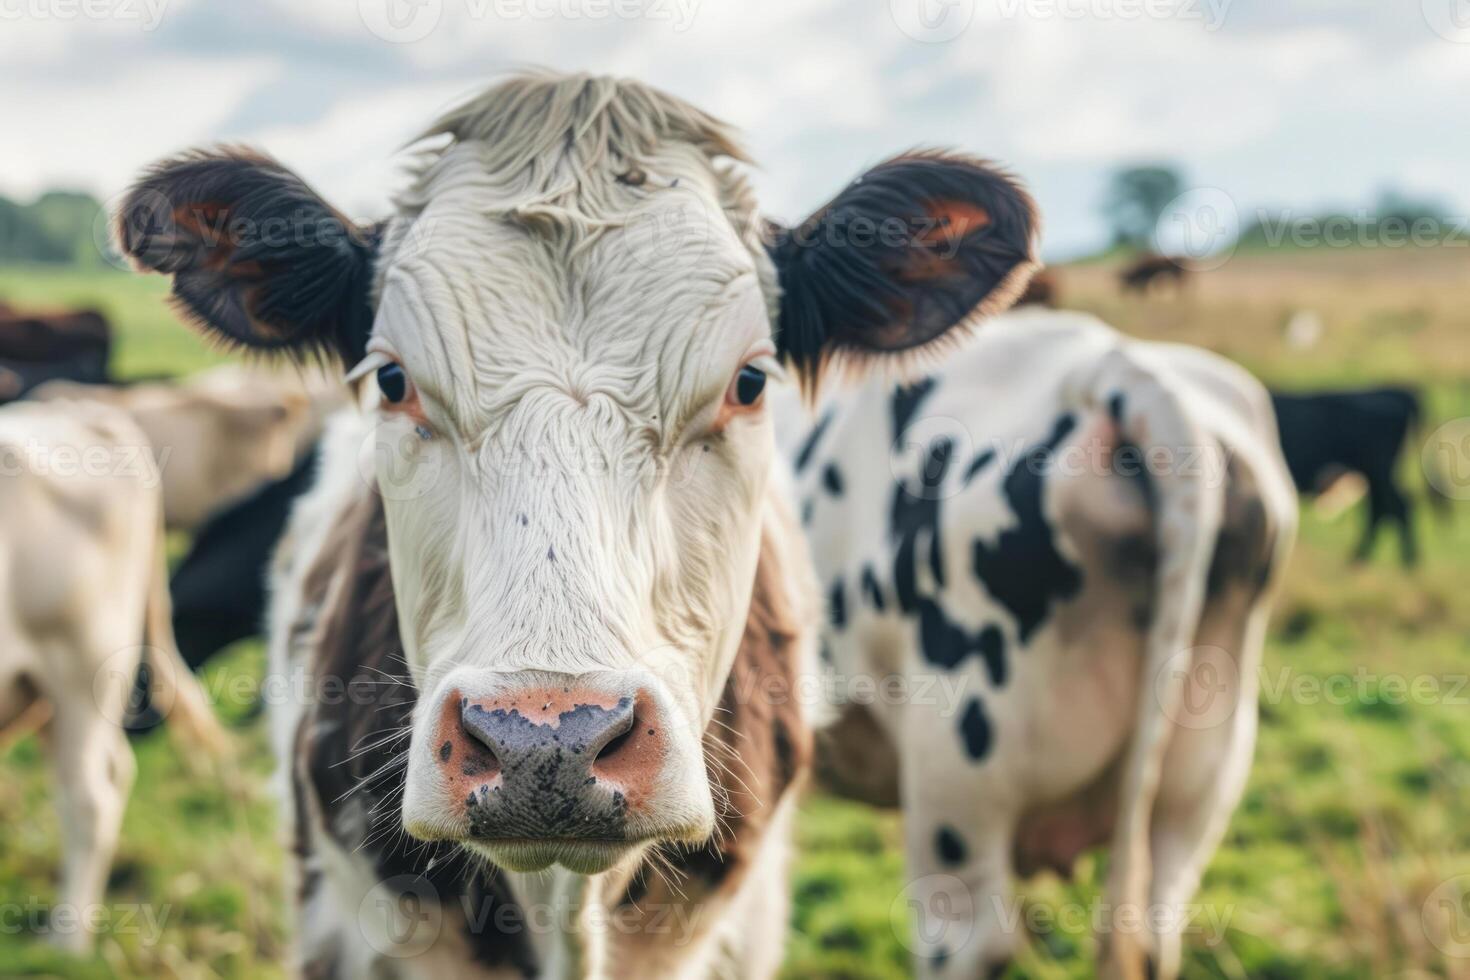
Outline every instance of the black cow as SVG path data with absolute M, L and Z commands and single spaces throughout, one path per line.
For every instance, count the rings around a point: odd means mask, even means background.
M 1368 509 L 1365 530 L 1353 557 L 1357 562 L 1368 559 L 1381 522 L 1389 519 L 1399 524 L 1401 559 L 1405 567 L 1417 564 L 1418 552 L 1412 526 L 1412 503 L 1396 481 L 1395 469 L 1409 433 L 1418 427 L 1422 414 L 1419 392 L 1407 387 L 1384 387 L 1371 389 L 1330 391 L 1310 393 L 1272 393 L 1283 451 L 1294 481 L 1301 493 L 1314 495 L 1323 491 L 1343 473 L 1361 473 L 1368 485 Z M 1429 499 L 1443 512 L 1447 500 L 1429 480 Z
M 8 307 L 0 307 L 0 404 L 17 399 L 44 382 L 61 379 L 90 383 L 106 382 L 111 343 L 111 330 L 106 318 L 96 311 L 88 310 L 66 313 L 25 314 Z
M 199 670 L 210 658 L 234 642 L 263 633 L 267 601 L 266 576 L 270 558 L 296 500 L 312 486 L 320 452 L 319 445 L 304 455 L 290 474 L 210 518 L 195 536 L 192 546 L 170 580 L 174 628 L 178 649 L 191 669 Z M 148 704 L 146 676 L 141 672 L 135 687 L 128 727 L 133 732 L 148 731 L 162 721 Z

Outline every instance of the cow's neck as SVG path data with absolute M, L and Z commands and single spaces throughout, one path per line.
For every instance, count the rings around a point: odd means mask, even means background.
M 387 557 L 386 527 L 380 498 L 369 493 L 344 509 L 318 569 L 307 578 L 307 604 L 322 606 L 313 674 L 373 695 L 321 699 L 303 719 L 297 784 L 298 850 L 303 856 L 313 850 L 312 832 L 329 835 L 333 846 L 370 863 L 377 879 L 426 880 L 445 903 L 467 910 L 465 927 L 468 952 L 486 968 L 532 971 L 550 955 L 563 975 L 587 975 L 599 960 L 650 962 L 688 953 L 670 949 L 668 924 L 640 920 L 682 909 L 693 914 L 676 917 L 689 949 L 697 949 L 702 920 L 715 920 L 721 901 L 735 895 L 758 858 L 778 805 L 803 775 L 811 756 L 811 737 L 797 696 L 805 615 L 792 604 L 805 582 L 805 567 L 795 567 L 782 546 L 800 531 L 783 519 L 783 508 L 768 505 L 746 626 L 716 716 L 704 735 L 704 752 L 721 828 L 713 839 L 696 849 L 665 849 L 637 864 L 588 879 L 570 875 L 510 876 L 491 868 L 471 870 L 469 860 L 456 846 L 408 840 L 398 822 L 406 769 L 401 762 L 417 693 L 402 653 Z M 587 943 L 553 929 L 552 944 L 533 945 L 528 936 L 545 933 L 513 914 L 483 914 L 486 907 L 504 910 L 510 902 L 566 915 L 591 903 L 620 917 L 601 942 Z M 303 874 L 303 899 L 320 884 Z

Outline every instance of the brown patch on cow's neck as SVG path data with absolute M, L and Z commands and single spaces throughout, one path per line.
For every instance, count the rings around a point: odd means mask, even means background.
M 535 974 L 537 967 L 522 915 L 503 906 L 516 901 L 506 881 L 492 869 L 470 866 L 457 845 L 413 842 L 402 833 L 399 807 L 406 770 L 395 760 L 408 746 L 407 729 L 418 693 L 402 656 L 388 560 L 386 528 L 380 498 L 368 495 L 344 510 L 303 583 L 303 609 L 321 607 L 310 670 L 319 690 L 329 680 L 340 697 L 321 697 L 304 716 L 296 778 L 307 785 L 323 826 L 310 828 L 331 837 L 341 849 L 373 862 L 378 879 L 425 880 L 445 904 L 503 911 L 476 917 L 484 925 L 466 938 L 480 963 Z M 769 527 L 763 535 L 745 630 L 713 724 L 704 737 L 706 765 L 720 815 L 718 833 L 706 846 L 666 855 L 636 871 L 621 901 L 650 916 L 666 915 L 667 908 L 732 896 L 758 856 L 777 806 L 803 779 L 813 755 L 812 734 L 803 717 L 798 692 L 801 622 L 789 596 L 793 581 Z M 668 939 L 662 928 L 619 932 L 612 941 L 641 949 Z M 298 828 L 298 857 L 306 864 L 315 834 Z M 313 875 L 303 879 L 303 902 L 319 882 Z M 298 798 L 299 821 L 312 808 Z
M 321 607 L 309 670 L 316 698 L 303 719 L 302 750 L 297 759 L 297 779 L 307 784 L 323 824 L 313 829 L 332 838 L 340 849 L 373 863 L 378 880 L 402 882 L 406 892 L 419 880 L 446 906 L 473 910 L 482 926 L 466 938 L 479 963 L 534 976 L 538 967 L 523 921 L 494 911 L 515 899 L 499 873 L 472 862 L 457 845 L 413 841 L 402 832 L 400 811 L 411 720 L 418 694 L 402 652 L 388 554 L 386 526 L 381 498 L 368 493 L 343 510 L 303 583 L 303 608 Z M 298 845 L 304 855 L 315 836 L 298 827 Z M 303 890 L 316 880 L 303 876 Z
M 705 763 L 719 815 L 717 835 L 701 847 L 669 855 L 669 863 L 656 871 L 647 866 L 637 871 L 622 902 L 654 910 L 674 902 L 698 901 L 716 889 L 732 895 L 756 858 L 776 808 L 787 793 L 798 787 L 812 763 L 813 739 L 799 704 L 799 642 L 803 626 L 790 600 L 791 581 L 768 527 L 763 535 L 745 630 L 719 705 L 704 738 Z

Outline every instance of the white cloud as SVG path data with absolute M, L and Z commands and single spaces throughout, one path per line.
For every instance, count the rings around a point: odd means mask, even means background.
M 1331 30 L 1287 31 L 1268 39 L 1238 39 L 1205 31 L 1196 23 L 1175 20 L 1075 22 L 1033 19 L 997 25 L 993 38 L 964 63 L 990 65 L 997 82 L 996 104 L 1003 124 L 1023 153 L 1040 159 L 1090 161 L 1100 164 L 1140 157 L 1169 158 L 1205 155 L 1240 148 L 1280 127 L 1285 114 L 1317 93 L 1323 71 L 1350 62 L 1358 48 L 1352 39 Z
M 122 44 L 132 41 L 142 41 L 193 4 L 194 0 L 30 0 L 0 0 L 0 62 L 7 70 L 48 65 L 83 47 L 89 41 Z
M 400 148 L 427 126 L 432 119 L 474 90 L 474 82 L 446 82 L 431 85 L 405 86 L 342 101 L 320 119 L 307 123 L 269 127 L 242 134 L 248 142 L 258 145 L 298 172 L 325 196 L 357 217 L 377 217 L 387 212 L 389 195 L 402 185 Z
M 0 158 L 0 189 L 26 197 L 53 186 L 85 187 L 106 195 L 120 190 L 145 165 L 160 156 L 206 140 L 249 92 L 278 71 L 271 59 L 154 58 L 110 75 L 102 85 L 94 76 L 45 86 L 24 85 L 16 76 L 24 74 L 9 66 L 0 74 L 0 87 L 24 95 L 6 98 L 0 119 L 7 151 Z
M 350 211 L 377 210 L 398 181 L 394 150 L 447 103 L 508 68 L 526 64 L 636 76 L 666 88 L 741 126 L 761 167 L 753 176 L 766 206 L 777 215 L 796 218 L 843 184 L 859 167 L 914 144 L 956 145 L 1001 160 L 1031 180 L 1044 204 L 1052 242 L 1098 238 L 1095 198 L 1110 168 L 1142 158 L 1180 161 L 1194 177 L 1225 187 L 1244 204 L 1334 197 L 1366 201 L 1380 185 L 1432 178 L 1458 186 L 1457 167 L 1470 152 L 1470 130 L 1452 123 L 1470 112 L 1470 49 L 1436 38 L 1412 1 L 1402 11 L 1366 0 L 1280 0 L 1264 7 L 1233 1 L 1220 31 L 1178 16 L 1143 18 L 1042 16 L 1043 0 L 974 0 L 975 20 L 948 44 L 921 44 L 898 28 L 890 0 L 419 0 L 269 0 L 274 34 L 251 32 L 262 20 L 252 13 L 237 36 L 217 37 L 207 13 L 231 0 L 200 0 L 181 18 L 183 0 L 170 0 L 164 28 L 152 35 L 113 24 L 0 23 L 0 86 L 26 94 L 0 103 L 7 152 L 0 159 L 0 193 L 31 193 L 57 183 L 114 188 L 142 162 L 182 146 L 224 136 L 263 143 Z M 389 44 L 371 31 L 361 5 L 391 4 L 399 15 L 438 8 L 434 29 L 414 44 Z M 1112 0 L 1064 0 L 1068 8 L 1107 9 Z M 222 49 L 207 60 L 192 54 L 212 41 Z M 641 3 L 646 17 L 618 16 Z

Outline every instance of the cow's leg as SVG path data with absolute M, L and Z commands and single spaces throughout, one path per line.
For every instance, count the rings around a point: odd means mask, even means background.
M 69 907 L 74 923 L 85 921 L 88 907 L 101 901 L 135 771 L 133 756 L 120 726 L 95 707 L 89 694 L 78 694 L 70 700 L 58 702 L 51 732 L 52 753 L 57 781 L 62 833 L 63 865 L 58 904 Z M 78 952 L 89 949 L 92 937 L 79 926 L 72 931 L 51 933 L 52 940 L 63 948 Z
M 955 738 L 947 725 L 943 731 L 910 731 L 903 740 L 902 781 L 907 882 L 906 913 L 913 932 L 911 940 L 918 978 L 986 978 L 1002 974 L 1019 946 L 1019 909 L 1012 896 L 1012 858 L 1016 820 L 1005 802 L 1011 793 L 999 774 L 1004 768 L 994 756 L 978 767 L 971 760 L 951 760 L 947 747 Z
M 18 676 L 6 681 L 0 681 L 0 750 L 5 749 L 13 742 L 41 728 L 50 717 L 52 709 L 51 703 L 39 697 L 33 684 L 23 676 Z
M 1200 647 L 1166 758 L 1151 824 L 1150 848 L 1153 870 L 1147 922 L 1159 929 L 1153 934 L 1154 976 L 1166 980 L 1177 977 L 1181 964 L 1181 937 L 1186 928 L 1210 934 L 1224 927 L 1223 910 L 1193 904 L 1203 871 L 1214 853 L 1243 792 L 1249 774 L 1257 726 L 1257 676 L 1267 617 L 1264 605 L 1250 601 L 1242 593 L 1236 602 L 1223 602 L 1209 610 L 1200 630 Z
M 1353 561 L 1357 563 L 1366 562 L 1370 557 L 1379 526 L 1385 517 L 1385 509 L 1384 497 L 1378 478 L 1368 474 L 1369 492 L 1367 502 L 1367 509 L 1363 534 L 1353 556 Z
M 1392 472 L 1388 471 L 1383 478 L 1385 501 L 1385 513 L 1399 525 L 1401 561 L 1405 567 L 1411 568 L 1417 565 L 1418 554 L 1412 519 L 1412 503 L 1399 487 Z

